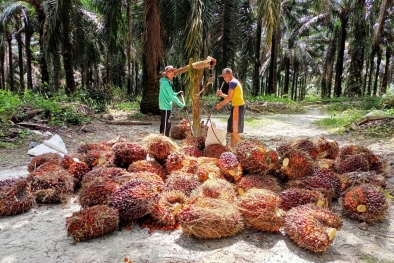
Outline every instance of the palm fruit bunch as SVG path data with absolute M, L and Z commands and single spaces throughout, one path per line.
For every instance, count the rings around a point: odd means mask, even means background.
M 225 152 L 220 155 L 218 162 L 218 165 L 222 173 L 228 180 L 237 182 L 241 179 L 243 174 L 243 170 L 241 165 L 238 160 L 237 156 L 234 153 L 230 152 Z
M 281 167 L 277 170 L 279 174 L 286 177 L 290 179 L 299 178 L 311 175 L 314 170 L 314 162 L 311 156 L 306 152 L 300 150 L 294 149 L 289 149 L 282 157 Z
M 340 178 L 342 183 L 341 188 L 341 194 L 345 192 L 348 188 L 359 185 L 364 184 L 371 184 L 382 188 L 386 188 L 386 179 L 383 175 L 378 174 L 374 171 L 370 171 L 366 172 L 353 172 L 341 174 L 340 173 L 339 178 Z
M 237 196 L 236 197 L 236 192 L 233 185 L 229 182 L 224 179 L 209 179 L 196 188 L 192 195 L 192 197 L 199 196 L 203 196 L 226 201 L 230 203 L 234 202 L 236 200 Z
M 238 188 L 238 192 L 241 196 L 242 195 L 247 191 L 250 189 L 254 188 L 271 190 L 272 191 L 278 193 L 282 191 L 282 189 L 278 182 L 278 181 L 275 177 L 268 175 L 247 175 L 242 177 L 240 181 L 236 183 Z
M 179 191 L 183 192 L 186 196 L 190 196 L 190 195 L 194 189 L 195 189 L 201 184 L 197 176 L 191 173 L 187 173 L 182 171 L 173 171 L 168 177 L 165 182 L 166 188 L 169 191 Z
M 115 209 L 104 205 L 99 205 L 97 206 L 89 207 L 73 213 L 71 217 L 66 218 L 66 223 L 67 235 L 72 237 L 75 243 L 81 241 L 89 240 L 106 234 L 114 231 L 118 228 L 119 216 Z
M 329 169 L 325 168 L 316 168 L 314 171 L 313 175 L 310 179 L 311 183 L 311 187 L 315 188 L 322 188 L 329 189 L 331 188 L 333 190 L 334 198 L 339 198 L 339 197 L 341 193 L 342 182 L 340 178 L 336 173 Z
M 323 208 L 313 205 L 308 204 L 306 205 L 298 206 L 293 208 L 288 211 L 285 220 L 285 233 L 299 246 L 317 253 L 320 253 L 325 251 L 333 240 L 337 231 L 341 229 L 343 222 L 339 215 L 325 208 Z
M 195 173 L 201 182 L 203 182 L 207 180 L 208 179 L 221 178 L 222 176 L 219 166 L 217 164 L 217 160 L 216 158 L 200 157 L 202 158 L 197 158 L 197 161 Z
M 204 153 L 195 146 L 189 145 L 187 146 L 182 146 L 181 148 L 181 152 L 185 153 L 185 154 L 190 156 L 193 157 L 197 157 L 195 158 L 202 157 Z
M 186 138 L 188 134 L 191 134 L 191 129 L 189 124 L 187 120 L 182 120 L 176 125 L 171 127 L 170 134 L 171 139 L 182 140 Z
M 376 158 L 374 154 L 371 150 L 364 146 L 358 145 L 348 145 L 340 148 L 339 153 L 339 158 L 344 158 L 345 156 L 361 154 L 365 154 L 367 157 L 368 155 L 368 159 L 372 164 Z
M 35 157 L 31 160 L 28 166 L 28 172 L 32 173 L 33 172 L 39 167 L 43 164 L 49 162 L 60 164 L 61 160 L 62 159 L 60 155 L 55 153 L 44 153 L 46 154 L 42 154 Z
M 287 211 L 294 207 L 307 204 L 313 204 L 319 207 L 323 207 L 327 208 L 329 205 L 329 200 L 320 192 L 315 190 L 311 190 L 298 188 L 289 188 L 280 193 L 279 194 L 280 200 L 279 207 L 285 211 Z
M 278 153 L 282 158 L 288 151 L 293 150 L 299 150 L 305 152 L 306 152 L 312 157 L 313 157 L 315 160 L 318 154 L 318 149 L 315 144 L 313 140 L 306 138 L 307 139 L 301 138 L 296 138 L 284 143 L 282 143 L 277 149 Z
M 139 160 L 141 161 L 136 161 L 130 164 L 127 170 L 132 173 L 135 172 L 147 172 L 154 173 L 158 175 L 164 180 L 166 179 L 165 170 L 159 163 L 154 160 L 149 161 L 147 160 Z
M 177 214 L 182 208 L 187 199 L 187 196 L 183 192 L 174 190 L 172 191 L 166 191 L 161 194 L 155 202 L 152 209 L 151 213 L 153 217 L 159 222 L 165 225 L 173 226 L 177 224 Z
M 131 178 L 125 173 L 119 176 L 114 176 L 110 177 L 105 175 L 98 176 L 87 181 L 83 183 L 79 193 L 79 201 L 82 207 L 86 207 L 98 205 L 110 205 L 111 201 L 112 194 L 122 185 L 127 182 Z
M 104 151 L 108 151 L 110 150 L 112 145 L 110 146 L 106 144 L 103 142 L 99 143 L 92 143 L 82 144 L 77 147 L 77 153 L 83 154 L 86 155 L 91 151 L 94 150 Z
M 189 234 L 201 239 L 216 238 L 228 237 L 234 235 L 243 229 L 243 222 L 242 215 L 234 205 L 223 200 L 206 197 L 196 197 L 194 198 L 190 198 L 178 213 L 178 221 L 184 233 Z
M 170 174 L 175 171 L 181 170 L 188 173 L 194 173 L 196 169 L 196 166 L 197 162 L 196 158 L 189 156 L 184 153 L 180 151 L 174 151 L 169 155 L 165 161 L 165 169 L 168 174 Z
M 114 154 L 114 158 L 113 162 L 117 167 L 126 168 L 132 163 L 136 161 L 145 160 L 146 160 L 147 154 L 146 150 L 141 146 L 135 143 L 127 142 L 118 142 L 112 146 L 111 150 Z
M 160 185 L 159 181 L 152 180 L 145 178 L 134 178 L 129 181 L 117 189 L 112 195 L 112 201 L 111 206 L 112 206 L 119 211 L 120 220 L 128 222 L 133 221 L 150 213 L 151 211 L 151 206 L 160 193 L 164 189 L 164 185 L 163 181 Z
M 182 145 L 185 146 L 193 146 L 197 147 L 200 151 L 203 151 L 205 147 L 205 143 L 206 137 L 205 135 L 201 135 L 197 136 L 189 136 L 184 140 L 183 141 Z
M 258 141 L 248 139 L 250 140 L 245 140 L 239 143 L 236 150 L 236 154 L 241 165 L 246 172 L 253 173 L 259 173 L 263 174 L 275 169 L 278 162 L 278 156 L 275 150 L 270 149 L 262 143 Z
M 239 197 L 238 202 L 238 209 L 242 214 L 245 221 L 246 226 L 254 228 L 261 231 L 276 232 L 283 226 L 285 213 L 283 210 L 278 207 L 280 200 L 278 194 L 269 190 L 263 189 L 252 188 L 243 195 Z
M 76 158 L 72 158 L 72 156 L 68 155 L 64 155 L 61 162 L 61 166 L 69 172 L 74 178 L 74 183 L 75 187 L 79 187 L 83 178 L 84 175 L 89 172 L 89 166 L 84 162 L 78 161 L 80 160 Z
M 77 153 L 69 153 L 65 155 L 64 155 L 62 159 L 61 160 L 60 164 L 63 168 L 67 170 L 70 166 L 72 163 L 77 162 L 85 162 L 85 157 L 83 154 Z
M 85 184 L 99 177 L 108 178 L 115 178 L 123 175 L 128 172 L 126 170 L 122 168 L 112 167 L 99 167 L 101 168 L 96 168 L 89 172 L 83 177 L 82 184 Z
M 43 164 L 37 171 L 30 174 L 27 179 L 30 184 L 32 193 L 37 203 L 54 203 L 65 202 L 68 196 L 73 192 L 74 188 L 74 178 L 69 172 L 65 170 L 59 165 L 49 165 Z
M 172 152 L 180 150 L 177 144 L 169 138 L 161 134 L 151 134 L 147 136 L 142 140 L 145 149 L 151 158 L 153 158 L 157 160 L 158 161 L 164 161 Z
M 335 166 L 335 170 L 339 173 L 346 173 L 358 171 L 368 171 L 370 168 L 370 164 L 368 158 L 368 156 L 364 154 L 355 154 L 353 155 L 346 155 L 337 159 L 336 162 Z
M 388 209 L 389 205 L 389 199 L 385 196 L 385 192 L 380 188 L 376 186 L 368 184 L 362 184 L 364 185 L 355 186 L 346 191 L 345 195 L 340 199 L 340 203 L 343 209 L 343 214 L 354 220 L 363 221 L 370 223 L 375 223 L 383 220 Z
M 377 171 L 375 172 L 383 175 L 386 175 L 390 169 L 388 163 L 384 157 L 380 155 L 375 155 L 376 159 L 377 160 L 373 160 L 373 161 L 371 164 L 370 170 L 373 171 Z
M 318 150 L 311 153 L 312 157 L 316 159 L 336 159 L 339 154 L 339 143 L 333 140 L 327 140 L 322 136 L 315 140 L 314 141 L 315 149 L 317 149 Z M 317 153 L 316 154 L 316 155 L 313 154 Z
M 32 208 L 35 203 L 34 198 L 30 191 L 30 186 L 25 178 L 15 178 L 11 179 L 7 179 L 0 181 L 0 217 L 5 216 L 10 216 L 20 214 L 25 212 Z
M 219 159 L 221 154 L 225 152 L 230 152 L 231 150 L 231 148 L 227 146 L 224 146 L 220 144 L 211 144 L 207 146 L 206 146 L 203 152 L 204 156 L 206 157 L 215 158 Z

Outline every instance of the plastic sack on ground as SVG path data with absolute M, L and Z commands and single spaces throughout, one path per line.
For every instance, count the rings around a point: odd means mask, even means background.
M 56 153 L 62 156 L 63 156 L 68 153 L 64 142 L 60 136 L 56 134 L 49 140 L 43 140 L 45 141 L 41 144 L 31 149 L 26 153 L 33 156 L 37 156 L 46 153 Z
M 211 124 L 208 128 L 207 135 L 205 143 L 205 147 L 206 146 L 213 144 L 220 144 L 224 146 L 226 145 L 226 136 L 227 132 L 228 131 L 217 128 L 215 122 L 212 122 L 211 120 Z

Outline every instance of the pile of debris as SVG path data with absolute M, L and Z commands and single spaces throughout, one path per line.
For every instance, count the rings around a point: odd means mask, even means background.
M 68 154 L 63 157 L 52 153 L 44 154 L 34 158 L 28 168 L 30 175 L 26 178 L 0 181 L 0 216 L 8 216 L 26 212 L 36 203 L 53 203 L 66 202 L 70 195 L 78 191 L 81 210 L 72 214 L 66 221 L 67 234 L 76 242 L 91 239 L 113 231 L 120 226 L 141 222 L 142 226 L 162 230 L 181 228 L 183 232 L 199 238 L 219 238 L 235 235 L 246 227 L 268 232 L 281 231 L 301 247 L 316 252 L 324 252 L 333 240 L 336 232 L 343 227 L 342 216 L 330 210 L 332 202 L 338 199 L 342 209 L 342 215 L 358 221 L 376 224 L 384 219 L 389 206 L 389 197 L 385 190 L 388 165 L 384 158 L 365 147 L 357 145 L 339 147 L 338 143 L 321 137 L 312 139 L 295 139 L 284 143 L 275 149 L 255 140 L 244 140 L 234 149 L 218 144 L 205 147 L 204 136 L 195 137 L 187 136 L 181 145 L 162 135 L 150 134 L 140 142 L 132 142 L 119 139 L 80 145 L 75 153 Z

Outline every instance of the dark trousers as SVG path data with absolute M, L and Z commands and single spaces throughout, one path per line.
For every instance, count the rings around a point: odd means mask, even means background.
M 160 110 L 161 119 L 160 128 L 160 134 L 164 134 L 165 136 L 169 137 L 171 125 L 171 119 L 170 121 L 171 114 L 171 110 Z

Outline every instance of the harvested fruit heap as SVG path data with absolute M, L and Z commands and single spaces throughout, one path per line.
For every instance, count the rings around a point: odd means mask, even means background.
M 149 233 L 155 230 L 172 230 L 181 227 L 182 231 L 198 238 L 218 238 L 235 235 L 246 226 L 262 231 L 273 232 L 282 229 L 298 246 L 317 252 L 324 252 L 332 242 L 336 231 L 342 227 L 342 221 L 339 215 L 330 210 L 331 202 L 339 199 L 343 215 L 355 220 L 374 223 L 384 220 L 389 204 L 389 195 L 385 189 L 389 166 L 383 157 L 362 146 L 350 145 L 340 148 L 338 143 L 321 137 L 316 139 L 296 139 L 282 144 L 275 150 L 256 140 L 244 140 L 234 150 L 224 146 L 212 145 L 203 151 L 205 146 L 205 136 L 185 137 L 182 148 L 168 137 L 152 134 L 147 136 L 139 143 L 117 139 L 112 141 L 81 145 L 77 151 L 61 157 L 51 154 L 35 157 L 28 166 L 30 173 L 27 179 L 20 179 L 0 181 L 0 216 L 14 215 L 25 212 L 34 205 L 34 197 L 37 203 L 57 203 L 66 200 L 76 190 L 74 184 L 81 184 L 79 199 L 82 209 L 66 220 L 67 232 L 76 242 L 100 236 L 117 228 L 119 222 L 128 225 L 139 222 L 141 226 L 150 228 Z

